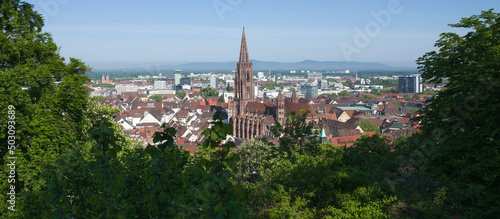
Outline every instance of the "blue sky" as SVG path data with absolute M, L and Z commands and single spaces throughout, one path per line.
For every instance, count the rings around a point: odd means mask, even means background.
M 79 58 L 97 68 L 113 67 L 149 64 L 169 64 L 196 61 L 237 61 L 242 29 L 244 25 L 251 59 L 266 61 L 296 62 L 309 59 L 323 61 L 346 61 L 379 62 L 396 66 L 415 66 L 415 60 L 426 52 L 434 50 L 433 46 L 441 32 L 461 31 L 446 24 L 456 23 L 463 17 L 467 17 L 492 8 L 500 9 L 500 2 L 493 0 L 462 1 L 458 0 L 388 0 L 372 1 L 366 0 L 350 1 L 332 0 L 326 1 L 273 0 L 170 0 L 166 1 L 96 0 L 52 0 L 40 1 L 30 0 L 36 10 L 43 14 L 46 20 L 45 31 L 52 33 L 54 40 L 61 48 L 60 52 L 62 56 Z

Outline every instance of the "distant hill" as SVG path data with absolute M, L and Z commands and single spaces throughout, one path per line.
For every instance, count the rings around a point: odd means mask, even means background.
M 266 61 L 252 60 L 254 71 L 280 70 L 284 71 L 295 70 L 310 70 L 333 71 L 339 71 L 350 70 L 351 72 L 372 71 L 416 71 L 416 68 L 402 67 L 396 67 L 380 63 L 372 62 L 358 62 L 336 61 L 324 61 L 306 60 L 299 62 L 270 62 Z M 195 62 L 173 65 L 159 65 L 152 67 L 157 71 L 170 71 L 172 72 L 177 69 L 180 69 L 184 72 L 195 72 L 228 71 L 235 70 L 237 62 Z M 137 71 L 146 70 L 145 67 L 134 67 L 130 68 L 115 68 L 112 70 Z M 95 69 L 98 70 L 107 70 L 105 69 Z M 151 68 L 151 66 L 147 67 Z

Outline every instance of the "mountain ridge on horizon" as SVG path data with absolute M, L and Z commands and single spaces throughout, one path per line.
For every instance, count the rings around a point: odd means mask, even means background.
M 343 61 L 328 61 L 304 60 L 297 62 L 282 62 L 268 61 L 252 60 L 253 64 L 253 70 L 256 71 L 279 70 L 284 71 L 294 70 L 298 71 L 302 70 L 337 71 L 343 71 L 347 70 L 354 71 L 417 71 L 417 67 L 399 67 L 376 62 L 365 62 Z M 194 71 L 198 72 L 202 71 L 206 72 L 215 71 L 231 71 L 236 69 L 237 61 L 222 61 L 220 62 L 188 62 L 181 64 L 167 64 L 145 65 L 135 64 L 138 66 L 118 67 L 94 67 L 95 70 L 100 71 L 132 70 L 133 71 L 153 69 L 157 71 L 173 71 L 180 68 L 183 71 Z M 88 63 L 92 66 L 92 62 Z

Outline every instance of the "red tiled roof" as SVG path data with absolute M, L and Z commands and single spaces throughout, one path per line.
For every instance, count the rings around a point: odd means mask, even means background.
M 195 148 L 188 147 L 190 148 L 183 148 L 184 150 L 189 151 L 191 155 L 194 155 L 195 151 Z
M 353 117 L 355 115 L 356 111 L 354 110 L 343 110 L 345 113 L 346 111 L 346 113 L 349 117 Z
M 264 113 L 266 112 L 266 108 L 272 108 L 276 106 L 274 104 L 264 103 L 253 102 L 249 102 L 248 104 L 247 102 L 246 109 L 247 111 L 258 112 Z
M 375 133 L 376 134 L 374 131 L 372 132 L 364 132 L 363 135 L 368 135 L 368 137 L 372 137 Z
M 331 138 L 332 143 L 335 145 L 337 145 L 346 147 L 352 147 L 359 136 L 345 136 L 343 137 L 337 137 Z
M 271 124 L 274 124 L 275 122 L 275 120 L 273 116 L 272 115 L 268 115 L 267 118 Z
M 182 118 L 187 118 L 189 115 L 189 111 L 187 110 L 179 110 L 176 114 L 177 117 Z
M 398 122 L 402 124 L 407 124 L 409 123 L 411 118 L 407 117 L 402 117 L 404 118 L 395 118 L 391 120 L 391 122 L 395 120 L 396 120 L 400 121 Z
M 310 115 L 315 115 L 316 113 L 314 109 L 311 105 L 307 104 L 297 103 L 285 103 L 285 113 L 290 113 L 293 111 L 297 112 L 295 113 L 300 113 L 300 110 L 308 110 L 311 112 Z
M 332 120 L 337 120 L 337 117 L 335 113 L 332 113 L 328 114 L 316 114 L 319 116 L 317 117 L 324 118 Z

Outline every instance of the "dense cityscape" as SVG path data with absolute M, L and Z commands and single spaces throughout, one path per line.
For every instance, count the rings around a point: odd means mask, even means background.
M 339 70 L 325 71 L 326 75 L 338 74 L 348 76 L 323 76 L 322 72 L 311 70 L 291 70 L 288 75 L 273 74 L 272 72 L 258 72 L 254 75 L 250 68 L 252 78 L 248 84 L 253 90 L 251 94 L 254 103 L 276 105 L 282 97 L 285 103 L 293 103 L 285 109 L 285 117 L 289 117 L 292 110 L 310 110 L 310 120 L 315 122 L 315 128 L 324 131 L 326 142 L 349 147 L 363 134 L 380 134 L 394 141 L 398 136 L 410 134 L 418 130 L 418 123 L 412 120 L 422 108 L 425 101 L 446 84 L 423 84 L 419 74 L 406 75 L 382 76 L 362 78 L 348 70 Z M 181 69 L 170 73 L 160 73 L 156 75 L 141 75 L 134 79 L 114 81 L 104 74 L 100 80 L 93 80 L 93 86 L 89 86 L 90 96 L 95 97 L 105 104 L 111 104 L 113 108 L 121 109 L 120 114 L 115 120 L 127 135 L 134 139 L 142 140 L 147 144 L 153 144 L 153 136 L 156 131 L 163 131 L 162 126 L 174 127 L 177 132 L 176 140 L 178 145 L 194 154 L 205 138 L 201 133 L 210 126 L 210 121 L 216 111 L 221 111 L 226 124 L 230 123 L 237 128 L 234 112 L 238 107 L 235 103 L 235 84 L 243 83 L 235 77 L 236 70 L 227 74 L 205 73 L 182 74 Z M 276 121 L 283 123 L 284 119 L 278 117 L 275 105 L 271 112 L 263 112 L 255 116 L 261 118 L 252 126 L 258 126 L 258 131 L 249 129 L 249 133 L 230 135 L 227 140 L 240 143 L 246 140 L 265 137 L 269 141 L 276 143 L 276 138 L 272 134 L 270 128 Z M 246 48 L 246 40 L 243 38 L 241 48 Z M 254 109 L 248 109 L 255 111 L 260 105 L 251 104 Z M 298 73 L 305 76 L 294 76 Z M 243 51 L 247 56 L 249 51 Z M 249 108 L 248 104 L 242 108 Z M 388 83 L 392 86 L 383 86 Z

